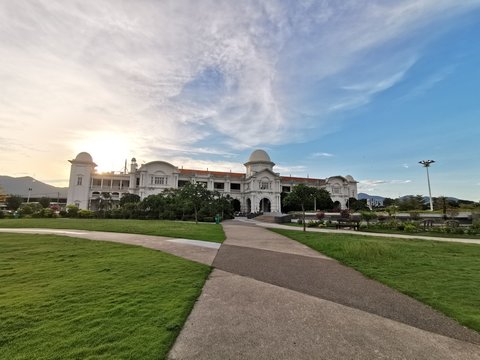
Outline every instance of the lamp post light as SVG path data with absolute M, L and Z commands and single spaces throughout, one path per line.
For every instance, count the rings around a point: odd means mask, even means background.
M 429 168 L 431 164 L 435 162 L 434 160 L 423 160 L 418 162 L 423 165 L 426 169 L 427 175 L 427 180 L 428 184 L 429 194 L 430 210 L 433 211 L 433 202 L 431 194 L 431 189 L 429 176 L 429 172 L 428 168 Z
M 28 189 L 28 192 L 27 203 L 29 203 L 31 193 L 32 189 L 30 186 Z

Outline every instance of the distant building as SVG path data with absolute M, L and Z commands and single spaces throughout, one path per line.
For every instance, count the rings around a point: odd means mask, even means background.
M 181 169 L 165 161 L 154 161 L 138 166 L 135 157 L 131 160 L 130 171 L 121 173 L 97 173 L 95 169 L 97 165 L 93 161 L 91 155 L 85 152 L 79 153 L 75 159 L 70 160 L 71 168 L 67 200 L 67 204 L 74 204 L 82 209 L 95 209 L 96 200 L 106 191 L 114 201 L 119 201 L 123 194 L 130 193 L 139 195 L 141 199 L 154 194 L 158 194 L 167 189 L 180 188 L 191 182 L 201 182 L 210 190 L 216 190 L 233 198 L 236 210 L 248 213 L 253 212 L 281 212 L 281 192 L 290 192 L 293 186 L 303 184 L 318 188 L 323 188 L 330 192 L 332 200 L 339 203 L 340 207 L 346 208 L 350 197 L 357 198 L 357 183 L 352 176 L 334 176 L 324 179 L 283 176 L 273 170 L 274 164 L 267 153 L 263 150 L 254 150 L 245 164 L 246 172 L 240 173 L 187 169 Z

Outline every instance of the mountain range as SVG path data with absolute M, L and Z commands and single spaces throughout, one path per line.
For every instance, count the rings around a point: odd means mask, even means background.
M 383 202 L 386 197 L 384 197 L 376 195 L 371 195 L 364 193 L 358 193 L 358 200 L 369 199 L 383 206 Z M 452 201 L 456 202 L 461 201 L 466 201 L 468 200 L 464 200 L 453 197 L 446 197 L 448 201 Z M 429 203 L 429 197 L 427 196 L 423 196 L 423 200 L 425 204 Z M 415 195 L 406 195 L 401 197 L 398 199 L 402 199 Z
M 68 188 L 64 187 L 56 187 L 37 180 L 29 176 L 21 177 L 13 177 L 0 175 L 0 193 L 18 195 L 26 198 L 29 194 L 29 188 L 31 188 L 30 195 L 31 198 L 35 198 L 48 197 L 53 199 L 58 198 L 66 198 L 67 194 Z

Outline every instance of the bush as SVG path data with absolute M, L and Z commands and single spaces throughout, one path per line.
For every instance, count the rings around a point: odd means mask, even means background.
M 341 218 L 346 219 L 350 218 L 350 210 L 348 209 L 344 209 L 340 211 L 340 216 Z
M 112 218 L 117 219 L 125 218 L 124 217 L 124 213 L 122 209 L 120 208 L 115 208 L 111 210 L 111 214 Z
M 41 205 L 39 203 L 33 202 L 31 203 L 25 203 L 21 204 L 18 210 L 19 215 L 21 216 L 32 215 L 38 213 L 43 209 Z
M 361 214 L 361 219 L 367 222 L 367 225 L 369 225 L 370 221 L 371 221 L 377 218 L 377 214 L 373 212 L 369 211 L 362 211 Z
M 466 233 L 469 235 L 476 235 L 480 232 L 478 230 L 472 227 L 468 229 L 467 228 Z
M 477 219 L 473 221 L 471 228 L 476 230 L 480 230 L 480 219 Z
M 409 223 L 404 225 L 404 231 L 409 232 L 413 232 L 417 231 L 417 227 L 413 223 Z
M 55 211 L 53 209 L 49 208 L 44 208 L 43 211 L 43 217 L 47 218 L 51 218 L 56 217 Z
M 83 210 L 79 210 L 77 216 L 80 218 L 93 218 L 95 216 L 95 212 L 94 212 L 90 210 L 86 210 L 82 209 Z
M 302 225 L 303 223 L 302 219 L 298 219 L 297 222 L 298 225 Z
M 70 217 L 76 217 L 78 215 L 79 209 L 76 205 L 74 205 L 70 204 L 72 205 L 67 205 L 66 212 L 67 210 L 67 216 Z
M 319 221 L 310 221 L 307 223 L 307 227 L 319 227 L 320 223 Z

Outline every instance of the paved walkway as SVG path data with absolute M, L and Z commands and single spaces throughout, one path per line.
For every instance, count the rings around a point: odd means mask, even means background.
M 93 240 L 105 241 L 136 245 L 163 251 L 177 256 L 208 265 L 211 265 L 221 244 L 211 242 L 195 240 L 169 238 L 167 237 L 109 232 L 78 230 L 48 229 L 38 228 L 0 228 L 0 232 L 17 233 L 44 234 L 50 234 L 82 238 Z
M 169 355 L 169 359 L 470 359 L 480 359 L 480 334 L 465 328 L 421 303 L 367 278 L 355 271 L 319 254 L 303 245 L 257 226 L 236 221 L 228 221 L 223 224 L 228 239 L 221 247 L 213 263 L 215 269 L 206 283 L 202 293 Z
M 160 250 L 215 267 L 186 323 L 169 355 L 169 359 L 383 359 L 451 359 L 480 360 L 480 334 L 461 326 L 451 319 L 412 299 L 374 281 L 299 243 L 248 222 L 228 221 L 223 224 L 227 239 L 222 246 L 210 242 L 152 236 L 76 230 L 32 229 L 0 229 L 0 232 L 11 232 L 53 234 L 138 245 Z

